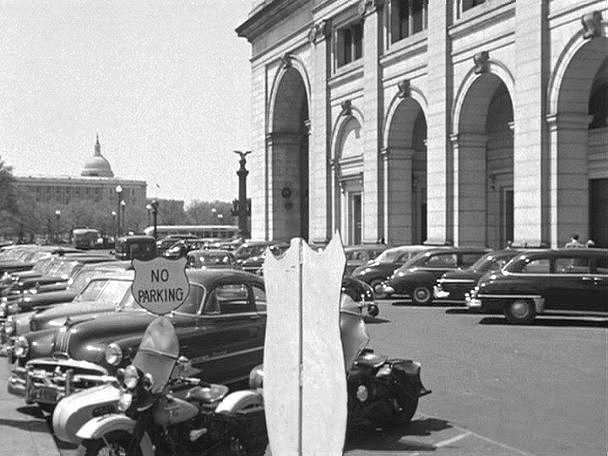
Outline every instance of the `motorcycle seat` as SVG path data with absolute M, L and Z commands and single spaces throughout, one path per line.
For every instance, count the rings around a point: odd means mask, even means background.
M 364 352 L 357 358 L 354 364 L 361 366 L 365 366 L 373 368 L 377 368 L 386 362 L 388 358 L 384 355 L 380 355 L 372 352 Z
M 186 400 L 190 402 L 211 403 L 219 402 L 227 395 L 229 388 L 224 385 L 216 384 L 211 384 L 208 386 L 197 386 L 190 389 L 186 395 Z

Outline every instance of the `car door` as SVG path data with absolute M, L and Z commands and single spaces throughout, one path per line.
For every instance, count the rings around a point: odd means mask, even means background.
M 598 311 L 607 312 L 608 310 L 608 255 L 605 253 L 601 253 L 595 256 L 592 267 L 593 273 L 594 291 L 592 301 L 593 309 Z
M 436 280 L 440 278 L 442 274 L 450 270 L 455 270 L 458 266 L 458 255 L 454 252 L 443 252 L 439 253 L 433 253 L 427 257 L 424 265 L 418 270 L 423 270 L 431 274 L 434 278 Z
M 199 337 L 200 343 L 206 345 L 201 351 L 201 358 L 197 360 L 202 368 L 206 366 L 203 376 L 207 381 L 224 382 L 231 382 L 247 378 L 252 367 L 257 363 L 259 348 L 260 317 L 253 307 L 253 301 L 250 288 L 243 282 L 234 281 L 226 283 L 219 284 L 209 292 L 201 313 L 199 323 Z
M 575 253 L 571 253 L 555 256 L 551 284 L 551 289 L 546 292 L 552 294 L 552 304 L 553 308 L 568 310 L 589 310 L 593 308 L 593 304 L 595 291 L 595 286 L 591 269 L 591 259 L 583 250 L 581 254 Z

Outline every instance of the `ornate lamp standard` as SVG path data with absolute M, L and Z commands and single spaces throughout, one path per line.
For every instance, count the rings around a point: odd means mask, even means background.
M 125 218 L 126 202 L 123 200 L 122 199 L 120 203 L 121 213 L 121 222 L 122 224 L 121 231 L 125 231 L 126 227 L 126 216 Z
M 117 213 L 116 211 L 112 211 L 111 213 L 113 226 L 115 230 L 115 237 L 114 235 L 115 241 L 118 236 L 118 229 L 119 231 L 117 220 Z
M 116 212 L 117 218 L 117 225 L 116 238 L 118 238 L 121 234 L 121 210 L 122 192 L 123 190 L 121 185 L 117 185 L 115 189 L 115 190 L 117 194 L 117 208 Z
M 157 238 L 157 222 L 158 208 L 159 204 L 157 200 L 152 200 L 150 204 L 148 204 L 148 205 L 152 211 L 153 219 L 153 235 L 156 240 Z
M 55 210 L 56 225 L 55 242 L 57 243 L 59 242 L 60 232 L 60 221 L 61 211 L 59 210 Z

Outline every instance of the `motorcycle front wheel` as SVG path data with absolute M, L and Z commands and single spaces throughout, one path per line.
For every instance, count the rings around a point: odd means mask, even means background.
M 84 440 L 78 448 L 78 454 L 81 456 L 127 456 L 129 447 L 132 441 L 132 435 L 126 432 L 117 431 L 108 433 L 101 439 Z M 138 446 L 132 456 L 143 456 Z

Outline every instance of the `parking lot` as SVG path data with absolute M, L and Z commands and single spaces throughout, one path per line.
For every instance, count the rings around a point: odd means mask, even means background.
M 468 314 L 463 308 L 441 306 L 417 307 L 406 301 L 380 301 L 380 316 L 368 324 L 372 347 L 390 356 L 415 359 L 422 363 L 422 381 L 434 393 L 421 399 L 417 415 L 409 426 L 363 435 L 359 433 L 348 438 L 344 454 L 355 456 L 389 454 L 454 456 L 499 455 L 574 455 L 589 456 L 606 454 L 606 352 L 607 322 L 604 316 L 561 314 L 555 313 L 538 318 L 533 326 L 508 326 L 501 315 Z M 36 408 L 29 407 L 7 393 L 4 386 L 0 392 L 0 431 L 5 438 L 0 455 L 32 454 L 76 455 L 74 448 L 56 447 L 47 430 L 44 420 Z M 1 363 L 2 379 L 7 377 L 6 363 Z

